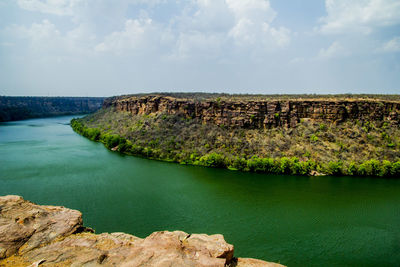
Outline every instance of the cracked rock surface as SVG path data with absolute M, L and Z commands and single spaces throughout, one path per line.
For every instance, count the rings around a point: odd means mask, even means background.
M 137 266 L 252 266 L 256 267 L 269 266 L 281 266 L 283 265 L 253 259 L 241 258 L 235 258 L 233 245 L 226 243 L 222 235 L 190 234 L 181 231 L 167 232 L 169 231 L 155 232 L 144 239 L 123 233 L 110 233 L 94 234 L 92 229 L 83 227 L 82 214 L 78 211 L 62 207 L 50 206 L 40 206 L 25 200 L 19 196 L 5 196 L 0 198 L 0 266 Z

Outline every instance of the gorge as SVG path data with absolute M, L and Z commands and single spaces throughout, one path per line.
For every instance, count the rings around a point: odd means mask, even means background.
M 102 142 L 111 149 L 126 153 L 150 158 L 189 164 L 249 171 L 283 174 L 318 175 L 397 176 L 400 172 L 400 101 L 398 96 L 381 96 L 377 95 L 355 96 L 317 96 L 313 95 L 287 96 L 268 96 L 205 94 L 170 94 L 131 95 L 109 98 L 105 100 L 101 110 L 84 118 L 72 121 L 74 130 L 93 140 Z
M 35 119 L 2 123 L 0 134 L 0 195 L 18 195 L 37 204 L 63 206 L 82 212 L 84 226 L 94 229 L 96 234 L 122 232 L 144 239 L 156 231 L 182 231 L 188 233 L 222 234 L 228 244 L 234 244 L 236 257 L 249 257 L 290 266 L 396 266 L 400 260 L 398 252 L 399 236 L 400 179 L 361 177 L 312 177 L 282 174 L 278 175 L 237 171 L 178 164 L 129 156 L 105 149 L 102 143 L 92 141 L 75 133 L 68 124 L 73 116 Z M 96 238 L 84 233 L 89 243 L 94 243 Z

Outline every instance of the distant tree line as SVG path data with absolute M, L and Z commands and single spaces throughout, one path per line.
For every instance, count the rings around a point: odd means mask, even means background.
M 104 98 L 90 97 L 20 97 L 0 96 L 0 122 L 19 120 L 40 117 L 66 115 L 91 113 L 101 108 Z

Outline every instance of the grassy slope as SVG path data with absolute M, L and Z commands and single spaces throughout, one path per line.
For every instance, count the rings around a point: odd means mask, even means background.
M 170 161 L 216 167 L 226 167 L 234 169 L 279 173 L 309 174 L 315 171 L 328 174 L 365 175 L 395 175 L 400 174 L 400 129 L 385 124 L 380 127 L 370 123 L 347 122 L 339 125 L 316 123 L 309 121 L 302 121 L 297 128 L 278 128 L 257 130 L 251 129 L 230 129 L 208 124 L 201 124 L 196 120 L 174 115 L 155 115 L 133 116 L 127 113 L 115 112 L 111 109 L 104 109 L 72 123 L 75 130 L 92 139 L 102 141 L 110 148 L 120 144 L 119 148 L 121 152 Z

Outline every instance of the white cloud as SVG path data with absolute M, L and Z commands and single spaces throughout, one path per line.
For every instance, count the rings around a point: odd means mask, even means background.
M 174 50 L 169 58 L 180 59 L 184 59 L 195 56 L 198 57 L 216 57 L 221 50 L 224 44 L 225 37 L 220 34 L 206 34 L 199 32 L 193 32 L 189 33 L 181 33 L 176 42 Z
M 400 52 L 400 37 L 394 37 L 394 38 L 383 44 L 381 51 L 386 52 Z
M 400 0 L 327 0 L 325 1 L 327 16 L 321 18 L 322 26 L 318 28 L 319 31 L 326 34 L 336 34 L 352 32 L 359 32 L 363 34 L 370 34 L 375 28 L 387 26 L 396 25 L 400 23 Z
M 19 44 L 21 42 L 17 39 L 26 39 L 26 45 L 38 54 L 40 53 L 44 53 L 43 57 L 58 57 L 62 55 L 66 57 L 72 56 L 73 57 L 79 57 L 83 55 L 87 56 L 92 53 L 93 47 L 96 42 L 96 37 L 86 25 L 80 24 L 71 30 L 63 33 L 53 23 L 46 19 L 39 23 L 34 23 L 29 26 L 14 25 L 7 28 L 5 32 L 7 36 L 7 40 L 14 41 Z
M 141 19 L 128 19 L 123 30 L 114 32 L 105 37 L 103 41 L 94 48 L 99 52 L 112 52 L 120 54 L 124 51 L 154 48 L 158 45 L 165 45 L 171 50 L 167 53 L 167 57 L 178 58 L 186 58 L 195 55 L 202 57 L 206 55 L 219 57 L 224 56 L 217 53 L 223 49 L 232 51 L 236 46 L 261 53 L 285 47 L 290 41 L 290 30 L 283 27 L 275 27 L 271 25 L 277 14 L 271 7 L 268 0 L 197 0 L 184 7 L 182 13 L 171 17 L 169 23 L 159 24 L 144 15 Z M 166 50 L 164 46 L 158 50 Z
M 225 0 L 228 7 L 234 14 L 238 21 L 242 19 L 250 19 L 256 21 L 260 21 L 268 23 L 272 22 L 276 16 L 276 12 L 272 9 L 268 0 Z
M 346 55 L 347 53 L 346 49 L 338 42 L 336 41 L 337 42 L 333 42 L 328 48 L 324 49 L 320 49 L 318 56 L 319 59 L 329 59 Z
M 46 13 L 63 16 L 67 15 L 71 17 L 74 13 L 74 8 L 78 5 L 84 1 L 82 0 L 18 0 L 17 2 L 20 8 L 25 9 L 31 11 L 37 11 L 42 13 Z
M 40 23 L 33 23 L 30 27 L 22 26 L 13 26 L 8 29 L 8 31 L 13 32 L 17 35 L 17 37 L 30 39 L 34 43 L 40 44 L 41 43 L 46 42 L 53 41 L 59 37 L 60 33 L 54 24 L 49 21 L 50 20 L 45 19 Z
M 197 0 L 192 7 L 195 11 L 193 15 L 184 13 L 180 16 L 176 18 L 178 23 L 176 26 L 184 31 L 190 31 L 213 32 L 223 32 L 228 30 L 234 22 L 234 19 L 225 1 L 226 0 Z
M 270 26 L 277 14 L 271 7 L 269 1 L 265 0 L 225 0 L 229 8 L 233 13 L 236 19 L 235 24 L 230 31 L 229 34 L 235 41 L 236 45 L 243 46 L 261 44 L 261 46 L 267 49 L 286 46 L 290 41 L 290 31 L 286 28 L 283 27 L 277 28 Z
M 85 6 L 94 9 L 100 6 L 107 6 L 111 4 L 114 6 L 126 6 L 130 4 L 135 5 L 147 5 L 151 7 L 166 2 L 166 0 L 119 0 L 118 2 L 114 2 L 107 0 L 17 0 L 19 7 L 26 10 L 57 15 L 62 16 L 73 16 L 80 8 Z
M 95 52 L 111 52 L 116 54 L 120 54 L 131 51 L 142 52 L 147 51 L 149 52 L 157 48 L 170 43 L 172 38 L 167 30 L 161 29 L 159 25 L 155 24 L 153 20 L 146 17 L 136 19 L 130 19 L 126 20 L 124 29 L 121 31 L 114 32 L 104 38 L 104 41 L 95 46 Z

